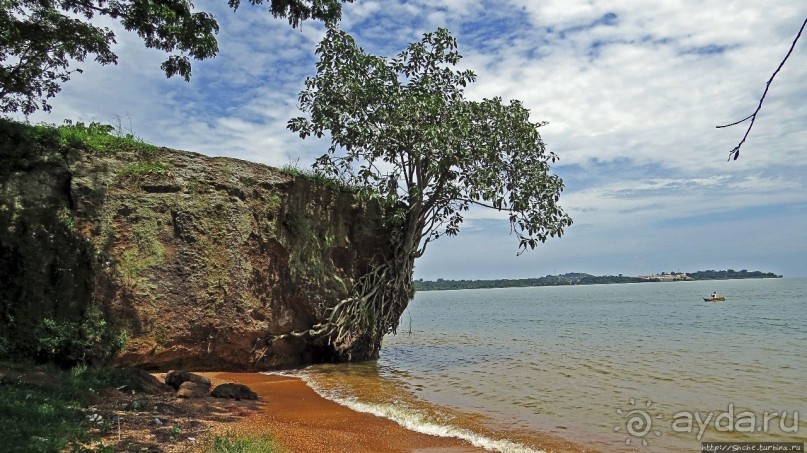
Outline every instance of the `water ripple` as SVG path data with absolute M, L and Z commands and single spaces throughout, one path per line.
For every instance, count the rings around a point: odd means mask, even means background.
M 731 403 L 743 400 L 751 410 L 784 409 L 807 411 L 802 381 L 807 372 L 807 355 L 802 353 L 805 341 L 807 279 L 779 279 L 771 280 L 700 282 L 549 288 L 537 288 L 419 293 L 408 311 L 416 328 L 413 334 L 386 338 L 377 369 L 407 371 L 387 374 L 400 379 L 399 386 L 412 389 L 431 402 L 459 408 L 474 408 L 512 423 L 551 431 L 561 424 L 569 439 L 590 439 L 597 445 L 624 445 L 624 438 L 613 433 L 614 424 L 620 421 L 614 412 L 634 401 L 651 401 L 665 412 L 723 410 Z M 693 437 L 668 433 L 653 441 L 658 451 L 686 452 L 699 445 Z M 725 305 L 703 304 L 701 296 L 714 290 L 731 295 Z M 731 438 L 723 433 L 710 433 L 710 441 Z M 790 439 L 775 432 L 770 439 Z

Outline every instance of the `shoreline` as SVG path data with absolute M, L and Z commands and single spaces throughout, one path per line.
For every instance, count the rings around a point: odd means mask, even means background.
M 457 437 L 445 437 L 417 432 L 406 428 L 387 418 L 357 411 L 322 397 L 298 377 L 255 373 L 199 372 L 215 383 L 232 382 L 246 385 L 259 395 L 259 409 L 254 413 L 237 421 L 220 426 L 221 433 L 230 433 L 238 435 L 255 435 L 268 434 L 289 453 L 317 451 L 322 452 L 339 452 L 343 451 L 360 452 L 440 452 L 457 453 L 490 451 Z M 594 452 L 594 450 L 545 434 L 536 442 L 524 443 L 525 451 L 572 452 Z
M 254 373 L 205 372 L 201 373 L 215 383 L 224 382 L 233 382 L 246 385 L 259 395 L 259 408 L 255 413 L 220 427 L 227 432 L 239 435 L 253 435 L 268 434 L 289 453 L 322 452 L 375 452 L 379 451 L 398 452 L 440 452 L 461 453 L 486 451 L 459 439 L 421 434 L 402 427 L 391 420 L 365 413 L 355 411 L 320 396 L 301 379 L 296 377 Z
M 18 366 L 0 367 L 0 389 L 3 394 L 3 410 L 24 420 L 31 417 L 19 404 L 22 395 L 26 395 L 23 407 L 33 403 L 62 404 L 65 409 L 49 418 L 40 415 L 22 428 L 6 423 L 4 435 L 17 440 L 22 450 L 38 449 L 43 439 L 48 440 L 55 451 L 102 448 L 117 451 L 211 452 L 215 448 L 230 445 L 238 451 L 323 452 L 388 452 L 457 453 L 499 451 L 510 453 L 583 452 L 593 453 L 598 450 L 540 431 L 499 430 L 478 426 L 461 429 L 451 422 L 434 424 L 413 424 L 339 400 L 333 401 L 319 394 L 300 377 L 276 374 L 220 372 L 193 372 L 208 379 L 214 387 L 228 382 L 246 385 L 258 395 L 259 400 L 239 400 L 216 398 L 208 395 L 180 396 L 163 382 L 166 374 L 126 368 L 116 374 L 107 371 L 101 380 L 94 373 L 82 381 L 75 381 L 83 376 L 47 368 Z

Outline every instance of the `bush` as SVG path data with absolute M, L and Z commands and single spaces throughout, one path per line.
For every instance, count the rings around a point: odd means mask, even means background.
M 8 340 L 4 334 L 0 333 L 0 357 L 7 357 L 10 352 L 9 340 Z
M 58 321 L 48 318 L 43 319 L 36 333 L 38 343 L 39 359 L 59 364 L 63 366 L 72 366 L 78 364 L 98 364 L 106 363 L 126 345 L 127 337 L 125 332 L 115 332 L 101 316 L 95 312 L 90 312 L 82 322 Z
M 68 371 L 58 369 L 50 365 L 34 365 L 22 362 L 0 362 L 0 367 L 28 375 L 39 376 L 36 382 L 0 377 L 0 438 L 3 442 L 1 452 L 49 453 L 67 451 L 77 452 L 102 451 L 112 451 L 101 447 L 89 445 L 98 444 L 97 434 L 91 433 L 85 409 L 96 397 L 98 389 L 119 387 L 137 380 L 130 371 L 125 369 L 102 369 L 80 365 Z

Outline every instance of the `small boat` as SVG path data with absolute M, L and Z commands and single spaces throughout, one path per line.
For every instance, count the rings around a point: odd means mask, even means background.
M 721 302 L 726 300 L 725 297 L 721 296 L 719 296 L 717 297 L 703 298 L 704 302 Z

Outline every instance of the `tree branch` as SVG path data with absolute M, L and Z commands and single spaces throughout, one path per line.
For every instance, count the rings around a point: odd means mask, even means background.
M 498 208 L 492 205 L 484 203 L 480 201 L 472 199 L 466 198 L 457 198 L 458 201 L 462 201 L 477 205 L 483 207 L 496 210 L 499 211 L 510 211 L 510 209 L 504 207 L 500 208 Z
M 741 146 L 744 144 L 754 124 L 756 118 L 761 108 L 770 86 L 773 80 L 779 72 L 791 54 L 804 29 L 807 24 L 807 18 L 806 18 L 802 25 L 783 60 L 781 62 L 768 81 L 767 81 L 765 89 L 756 109 L 752 114 L 745 118 L 730 124 L 716 126 L 716 128 L 722 128 L 734 126 L 750 119 L 751 121 L 742 139 L 737 146 L 732 149 L 729 153 L 729 160 L 737 160 L 739 156 Z

